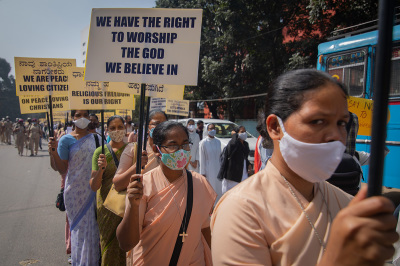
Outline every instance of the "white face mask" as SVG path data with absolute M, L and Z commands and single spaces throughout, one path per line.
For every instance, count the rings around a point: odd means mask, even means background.
M 245 141 L 247 138 L 247 133 L 245 132 L 241 133 L 239 133 L 238 136 L 241 140 Z
M 79 119 L 78 119 L 74 121 L 73 121 L 76 127 L 81 128 L 79 129 L 84 129 L 89 125 L 90 121 L 89 119 L 83 117 Z
M 123 139 L 125 135 L 125 131 L 124 129 L 122 130 L 109 131 L 108 133 L 110 137 L 113 142 L 121 142 Z
M 314 183 L 326 180 L 330 178 L 338 166 L 342 159 L 342 157 L 346 147 L 341 141 L 336 141 L 325 143 L 307 143 L 296 140 L 285 131 L 282 120 L 278 116 L 278 121 L 284 135 L 279 142 L 280 151 L 284 160 L 290 169 L 305 180 L 309 182 Z
M 214 129 L 209 131 L 208 130 L 208 135 L 212 137 L 214 137 L 216 134 L 216 130 Z
M 195 128 L 195 126 L 193 125 L 188 125 L 188 127 L 187 127 L 190 132 L 194 132 Z

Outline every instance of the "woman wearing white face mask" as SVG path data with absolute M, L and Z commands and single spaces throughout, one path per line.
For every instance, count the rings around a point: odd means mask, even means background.
M 101 260 L 102 260 L 101 265 L 125 265 L 126 259 L 126 253 L 119 248 L 118 242 L 115 236 L 116 229 L 122 218 L 105 208 L 103 204 L 110 190 L 113 183 L 112 181 L 118 166 L 121 155 L 127 145 L 123 141 L 125 134 L 124 120 L 121 116 L 115 115 L 108 119 L 107 124 L 108 132 L 111 140 L 108 144 L 104 145 L 104 150 L 105 154 L 101 154 L 102 147 L 98 147 L 93 154 L 92 163 L 92 172 L 90 182 L 91 189 L 97 193 L 96 197 L 97 207 L 97 222 L 99 227 L 101 252 L 102 255 Z
M 189 132 L 189 139 L 192 144 L 191 152 L 190 155 L 191 157 L 190 162 L 188 166 L 188 170 L 193 170 L 191 171 L 199 172 L 199 148 L 200 138 L 196 131 L 195 123 L 193 119 L 189 119 L 187 123 L 187 127 Z
M 221 141 L 215 138 L 216 132 L 214 123 L 206 125 L 207 132 L 207 136 L 204 136 L 202 140 L 199 145 L 199 154 L 200 174 L 206 177 L 212 186 L 214 190 L 217 194 L 217 200 L 221 197 L 222 193 L 221 186 L 221 181 L 217 179 L 218 172 L 220 168 Z
M 383 265 L 385 261 L 393 255 L 393 243 L 399 238 L 395 232 L 396 220 L 392 215 L 394 208 L 391 201 L 383 197 L 366 198 L 366 189 L 362 189 L 355 198 L 326 182 L 338 165 L 345 149 L 346 133 L 346 124 L 349 118 L 346 99 L 348 95 L 343 85 L 326 73 L 315 70 L 296 70 L 280 76 L 268 93 L 265 110 L 267 138 L 272 139 L 274 146 L 273 153 L 265 168 L 225 194 L 216 207 L 212 217 L 211 226 L 213 234 L 212 250 L 214 265 L 232 264 L 273 265 Z
M 248 171 L 252 167 L 248 159 L 249 153 L 250 152 L 249 145 L 245 140 L 247 139 L 247 134 L 246 130 L 244 126 L 239 126 L 234 130 L 235 134 L 232 135 L 232 138 L 224 149 L 224 159 L 221 164 L 220 170 L 218 176 L 219 180 L 222 180 L 222 193 L 225 193 L 241 182 L 248 178 Z
M 64 194 L 64 201 L 71 232 L 71 256 L 73 265 L 98 265 L 100 257 L 99 248 L 99 233 L 95 215 L 96 197 L 96 193 L 91 190 L 88 184 L 91 174 L 91 163 L 93 154 L 96 148 L 100 145 L 101 139 L 96 134 L 92 134 L 88 132 L 87 128 L 90 122 L 89 117 L 89 112 L 86 110 L 72 110 L 70 116 L 74 119 L 75 129 L 70 134 L 62 136 L 58 143 L 54 138 L 49 138 L 49 151 L 56 168 L 60 174 L 67 174 L 65 183 Z

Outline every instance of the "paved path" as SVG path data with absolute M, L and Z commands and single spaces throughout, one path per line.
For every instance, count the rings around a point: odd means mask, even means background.
M 38 156 L 32 157 L 20 157 L 13 145 L 0 144 L 0 240 L 0 265 L 68 265 L 64 241 L 65 213 L 60 212 L 55 206 L 56 197 L 60 189 L 61 176 L 50 168 L 46 141 L 43 145 L 44 150 L 38 152 Z

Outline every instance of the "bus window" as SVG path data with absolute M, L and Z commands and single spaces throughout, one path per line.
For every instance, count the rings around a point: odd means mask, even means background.
M 390 97 L 400 97 L 400 75 L 399 77 L 400 69 L 400 47 L 395 47 L 393 48 L 392 57 L 392 62 L 391 77 L 390 92 Z
M 327 63 L 327 71 L 331 76 L 336 77 L 342 82 L 346 85 L 349 90 L 349 95 L 357 97 L 363 97 L 365 88 L 365 77 L 364 79 L 365 72 L 366 58 L 364 49 L 343 54 L 336 54 L 328 58 Z

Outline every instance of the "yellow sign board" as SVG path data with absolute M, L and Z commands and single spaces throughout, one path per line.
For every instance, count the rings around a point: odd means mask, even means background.
M 109 118 L 115 115 L 115 112 L 111 112 L 113 111 L 109 112 L 104 112 L 104 120 L 105 124 Z M 101 119 L 101 113 L 96 113 L 97 116 L 99 120 L 99 122 L 103 122 Z
M 38 113 L 45 113 L 49 111 L 49 96 L 20 96 L 19 98 L 20 110 L 21 114 Z M 68 97 L 67 95 L 59 95 L 55 96 L 52 96 L 52 105 L 53 111 L 67 111 L 69 106 Z
M 76 59 L 38 58 L 15 57 L 15 72 L 16 76 L 15 80 L 16 84 L 16 95 L 19 96 L 42 95 L 53 95 L 66 94 L 68 91 L 68 68 L 76 66 Z
M 348 99 L 348 110 L 358 116 L 359 124 L 359 128 L 358 135 L 371 136 L 372 117 L 373 105 L 373 100 L 355 97 L 350 96 Z M 388 113 L 388 122 L 390 119 L 390 113 Z
M 125 116 L 130 115 L 132 114 L 131 110 L 123 109 L 125 110 L 116 110 L 116 115 L 117 115 L 121 116 L 125 118 Z
M 84 68 L 79 68 L 75 67 L 70 69 L 69 74 L 69 102 L 71 110 L 87 109 L 94 110 L 108 110 L 123 109 L 134 110 L 135 106 L 134 96 L 131 94 L 110 90 L 112 86 L 104 86 L 104 82 L 88 81 L 83 80 L 84 72 Z
M 67 113 L 69 113 L 65 111 L 63 112 L 53 112 L 53 121 L 56 122 L 60 122 L 64 123 L 67 118 Z M 69 119 L 70 121 L 70 118 Z

